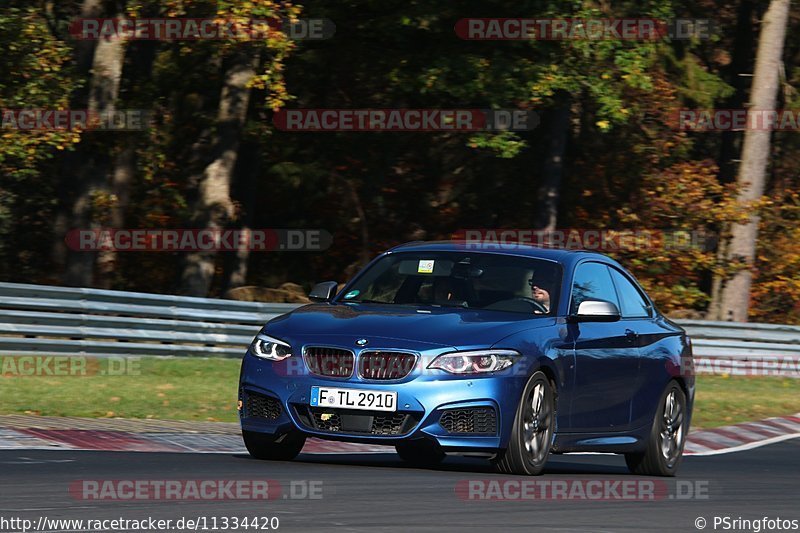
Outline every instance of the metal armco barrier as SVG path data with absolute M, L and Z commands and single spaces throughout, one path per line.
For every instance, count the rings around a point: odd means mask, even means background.
M 694 365 L 696 374 L 775 375 L 787 377 L 800 378 L 800 326 L 772 324 L 740 323 L 688 320 L 675 320 L 685 328 L 692 339 L 695 358 Z
M 0 283 L 0 355 L 13 355 L 144 356 L 218 356 L 241 357 L 246 347 L 263 324 L 270 319 L 296 308 L 297 304 L 274 304 L 92 289 L 4 283 Z
M 260 326 L 270 319 L 296 308 L 298 304 L 263 303 L 93 289 L 24 284 L 0 283 L 0 355 L 137 356 L 215 356 L 240 357 Z M 800 377 L 800 326 L 677 320 L 692 336 L 697 373 L 762 373 Z

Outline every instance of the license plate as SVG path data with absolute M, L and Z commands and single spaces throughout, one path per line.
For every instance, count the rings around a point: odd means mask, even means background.
M 310 406 L 353 409 L 358 410 L 386 411 L 393 412 L 397 410 L 397 392 L 320 387 L 311 387 Z

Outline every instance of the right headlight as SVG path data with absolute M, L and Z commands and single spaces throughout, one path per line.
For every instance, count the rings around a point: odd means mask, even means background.
M 454 374 L 476 374 L 500 371 L 509 367 L 521 356 L 518 352 L 511 350 L 488 349 L 484 350 L 457 352 L 443 354 L 437 357 L 428 365 L 428 369 L 439 369 Z
M 291 356 L 291 346 L 285 342 L 262 333 L 258 333 L 250 345 L 250 352 L 257 357 L 264 359 L 275 361 L 280 361 Z

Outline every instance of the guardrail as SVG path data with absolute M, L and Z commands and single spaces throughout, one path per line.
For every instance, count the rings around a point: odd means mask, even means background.
M 263 303 L 81 288 L 5 283 L 0 283 L 0 355 L 56 355 L 104 357 L 111 356 L 216 356 L 239 357 L 260 326 L 270 319 L 296 308 L 298 304 Z M 800 377 L 800 326 L 679 320 L 692 337 L 698 372 L 763 372 Z
M 0 355 L 70 355 L 99 357 L 129 355 L 212 356 L 240 357 L 260 326 L 271 318 L 297 308 L 296 304 L 262 303 L 92 289 L 5 283 L 0 283 Z
M 787 377 L 800 378 L 800 326 L 772 324 L 742 323 L 688 320 L 675 320 L 685 329 L 692 339 L 696 373 L 703 374 L 777 375 Z

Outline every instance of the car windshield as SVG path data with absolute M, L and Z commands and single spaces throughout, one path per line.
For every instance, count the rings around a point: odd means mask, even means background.
M 561 277 L 561 268 L 557 263 L 533 258 L 494 254 L 447 252 L 403 252 L 386 255 L 370 266 L 338 300 L 343 302 L 442 307 L 453 307 L 547 315 L 554 313 Z

